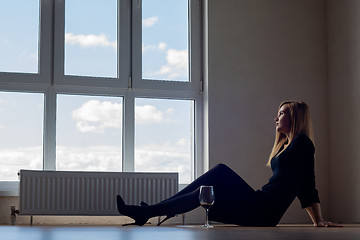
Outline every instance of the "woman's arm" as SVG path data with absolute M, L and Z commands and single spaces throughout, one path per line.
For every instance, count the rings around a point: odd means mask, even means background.
M 315 226 L 317 226 L 317 223 L 323 221 L 324 221 L 322 215 L 320 204 L 321 203 L 312 203 L 311 206 L 307 207 L 306 210 Z
M 324 221 L 322 214 L 321 209 L 320 203 L 312 203 L 311 206 L 306 208 L 306 210 L 308 213 L 314 224 L 314 226 L 321 227 L 342 227 L 342 225 L 333 223 L 332 222 Z

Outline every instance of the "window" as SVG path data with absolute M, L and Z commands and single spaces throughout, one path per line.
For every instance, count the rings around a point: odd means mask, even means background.
M 142 0 L 142 78 L 152 80 L 183 81 L 189 81 L 188 54 L 188 0 L 182 0 L 172 1 L 164 0 Z
M 122 171 L 122 165 L 122 98 L 91 96 L 67 95 L 59 94 L 57 97 L 57 125 L 56 170 L 97 171 Z
M 195 176 L 195 171 L 200 174 L 202 167 L 201 155 L 202 151 L 201 131 L 202 107 L 201 82 L 201 21 L 200 0 L 105 0 L 23 0 L 9 1 L 0 2 L 0 10 L 6 9 L 6 15 L 0 14 L 1 26 L 5 26 L 6 34 L 0 38 L 1 42 L 12 43 L 7 45 L 0 44 L 0 49 L 6 48 L 5 55 L 0 56 L 1 67 L 0 72 L 0 100 L 0 111 L 7 111 L 13 120 L 6 120 L 16 129 L 17 124 L 23 123 L 21 133 L 31 135 L 33 140 L 26 144 L 21 141 L 15 143 L 14 149 L 38 149 L 32 153 L 24 152 L 33 159 L 25 163 L 15 158 L 7 167 L 13 166 L 14 171 L 23 168 L 54 170 L 109 171 L 176 171 L 180 172 L 180 183 L 189 183 Z M 32 56 L 27 63 L 19 64 L 11 44 Z M 15 96 L 17 103 L 24 103 L 12 113 L 5 104 L 9 96 Z M 12 150 L 4 147 L 0 156 L 0 161 L 4 162 L 6 158 L 2 158 Z M 16 134 L 4 127 L 0 131 L 7 131 L 6 138 L 10 139 Z M 18 35 L 23 26 L 29 33 L 25 38 Z M 22 117 L 17 113 L 25 113 L 29 111 L 34 120 L 27 115 Z M 2 174 L 0 180 L 8 180 L 12 177 Z M 18 21 L 6 21 L 14 16 Z M 6 122 L 0 122 L 0 126 L 8 126 Z M 14 26 L 18 22 L 25 25 Z M 8 141 L 2 137 L 1 141 Z
M 0 172 L 0 180 L 18 180 L 17 174 L 21 168 L 37 170 L 42 169 L 43 149 L 42 139 L 43 129 L 43 105 L 44 99 L 43 94 L 35 93 L 24 93 L 0 92 L 0 112 L 1 116 L 0 123 L 0 163 L 1 167 Z
M 189 183 L 191 180 L 191 173 L 193 146 L 193 112 L 194 108 L 193 104 L 193 100 L 174 100 L 137 98 L 135 102 L 135 171 L 146 172 L 150 171 L 173 172 L 179 172 L 180 183 Z
M 106 1 L 90 0 L 67 0 L 65 4 L 65 68 L 65 75 L 73 75 L 103 77 L 117 77 L 117 15 L 117 0 Z

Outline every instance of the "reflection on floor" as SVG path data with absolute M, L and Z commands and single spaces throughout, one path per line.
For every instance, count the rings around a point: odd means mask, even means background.
M 169 225 L 158 227 L 152 226 L 136 227 L 108 226 L 0 226 L 0 233 L 1 239 L 8 240 L 18 240 L 22 239 L 31 240 L 78 240 L 83 239 L 90 240 L 95 239 L 118 240 L 141 240 L 139 239 L 158 240 L 164 239 L 171 240 L 225 240 L 270 239 L 278 240 L 295 239 L 338 240 L 344 239 L 349 240 L 360 240 L 360 225 L 346 225 L 341 228 L 316 228 L 310 225 L 282 225 L 270 228 L 250 227 L 243 227 L 228 225 L 217 225 L 211 229 L 206 229 L 200 226 L 190 225 L 184 225 L 174 226 Z

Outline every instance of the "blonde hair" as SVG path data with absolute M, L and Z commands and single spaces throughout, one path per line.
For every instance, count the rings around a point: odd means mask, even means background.
M 274 144 L 268 161 L 267 166 L 270 166 L 272 158 L 277 155 L 284 144 L 286 143 L 290 144 L 297 134 L 303 134 L 310 138 L 314 144 L 314 136 L 312 127 L 312 123 L 309 108 L 305 102 L 299 101 L 285 101 L 280 104 L 279 109 L 284 105 L 288 105 L 290 114 L 290 130 L 289 139 L 287 139 L 287 136 L 283 133 L 276 132 Z

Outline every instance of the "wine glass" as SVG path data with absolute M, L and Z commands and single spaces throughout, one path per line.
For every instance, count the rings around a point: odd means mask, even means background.
M 213 187 L 214 186 L 201 186 L 200 188 L 199 199 L 201 206 L 205 208 L 206 212 L 206 221 L 204 226 L 202 227 L 211 228 L 214 226 L 209 225 L 208 218 L 208 212 L 210 207 L 214 204 L 215 198 Z

